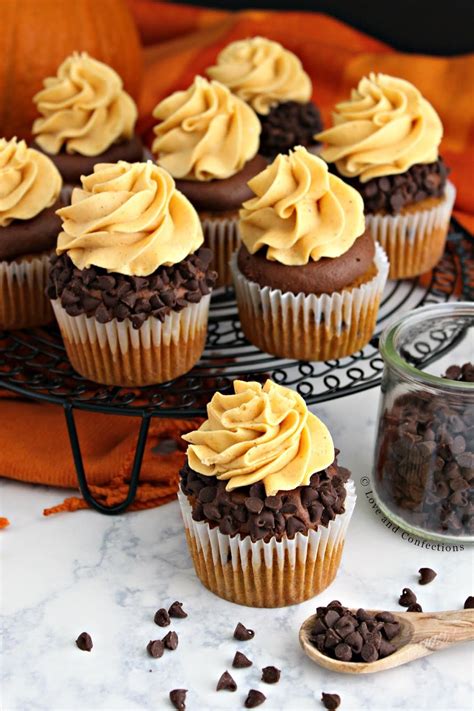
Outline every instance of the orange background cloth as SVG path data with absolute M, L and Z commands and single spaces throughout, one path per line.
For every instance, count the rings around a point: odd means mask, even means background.
M 314 84 L 314 100 L 321 110 L 325 124 L 329 125 L 331 108 L 335 102 L 346 97 L 362 75 L 375 71 L 393 74 L 413 82 L 433 104 L 441 116 L 445 130 L 442 152 L 458 190 L 456 214 L 470 230 L 474 232 L 474 194 L 472 189 L 473 167 L 474 55 L 446 58 L 407 54 L 394 51 L 385 44 L 324 15 L 294 12 L 246 11 L 236 13 L 173 5 L 152 0 L 127 0 L 139 27 L 144 46 L 145 69 L 139 106 L 140 111 L 139 130 L 151 141 L 153 121 L 151 113 L 157 102 L 175 89 L 188 87 L 195 75 L 213 63 L 219 50 L 232 40 L 260 34 L 280 42 L 299 55 Z M 63 414 L 60 407 L 17 400 L 14 396 L 5 395 L 0 401 L 0 473 L 4 476 L 24 481 L 68 487 L 77 485 Z M 87 477 L 94 494 L 104 503 L 111 504 L 121 500 L 125 493 L 137 436 L 138 419 L 82 413 L 77 413 L 77 421 Z M 176 491 L 178 469 L 183 460 L 184 447 L 170 454 L 156 454 L 151 451 L 163 437 L 178 442 L 181 434 L 193 428 L 196 423 L 155 419 L 152 424 L 135 508 L 155 506 L 170 500 Z M 45 513 L 85 507 L 81 499 L 74 497 Z

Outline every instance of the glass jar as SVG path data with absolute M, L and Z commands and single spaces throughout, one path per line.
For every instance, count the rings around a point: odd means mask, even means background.
M 426 306 L 405 314 L 385 329 L 380 340 L 380 350 L 384 363 L 372 484 L 377 502 L 383 513 L 407 531 L 427 538 L 474 542 L 474 383 L 455 378 L 473 379 L 473 366 L 464 368 L 464 376 L 456 366 L 474 362 L 474 302 L 453 302 Z M 449 378 L 442 377 L 450 367 Z

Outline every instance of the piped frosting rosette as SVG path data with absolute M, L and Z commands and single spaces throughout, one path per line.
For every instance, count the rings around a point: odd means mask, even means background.
M 438 148 L 444 132 L 439 116 L 431 105 L 410 82 L 383 74 L 372 73 L 367 77 L 362 78 L 356 88 L 352 90 L 350 99 L 336 105 L 333 115 L 333 127 L 318 134 L 316 138 L 324 143 L 321 155 L 328 163 L 335 163 L 341 176 L 358 177 L 363 183 L 375 177 L 402 173 L 415 164 L 434 162 L 438 157 Z
M 263 384 L 235 380 L 233 384 L 234 392 L 226 395 L 217 392 L 208 404 L 206 421 L 196 430 L 186 435 L 188 466 L 209 482 L 197 499 L 207 501 L 216 481 L 226 482 L 225 489 L 238 501 L 246 501 L 253 514 L 267 502 L 270 507 L 288 492 L 299 496 L 310 490 L 316 473 L 332 470 L 335 454 L 332 438 L 325 424 L 308 410 L 304 400 L 294 391 L 268 380 Z M 308 525 L 307 529 L 292 535 L 261 536 L 259 541 L 245 534 L 228 535 L 221 532 L 221 527 L 193 515 L 197 503 L 180 489 L 179 497 L 188 542 L 197 574 L 205 586 L 220 596 L 240 604 L 262 607 L 276 607 L 300 602 L 318 593 L 330 583 L 336 574 L 348 526 L 355 503 L 354 485 L 350 480 L 346 485 L 344 505 L 339 514 L 321 526 Z M 251 498 L 255 487 L 264 485 L 263 499 Z M 290 511 L 296 508 L 288 502 L 281 509 Z M 268 517 L 261 512 L 262 524 Z M 308 492 L 302 498 L 310 499 Z
M 359 193 L 336 176 L 330 174 L 324 161 L 298 146 L 287 156 L 278 156 L 272 164 L 249 183 L 256 196 L 244 204 L 240 214 L 240 232 L 242 241 L 250 254 L 263 253 L 268 262 L 275 261 L 291 269 L 302 268 L 322 260 L 336 260 L 346 254 L 365 231 L 363 203 Z M 245 277 L 239 267 L 237 257 L 231 261 L 242 327 L 248 339 L 262 350 L 283 357 L 291 357 L 306 360 L 323 360 L 348 355 L 360 349 L 370 340 L 374 329 L 378 308 L 388 271 L 388 262 L 382 249 L 376 246 L 372 267 L 354 283 L 349 283 L 341 289 L 326 293 L 292 293 L 275 287 L 263 286 Z
M 207 284 L 207 267 L 196 252 L 203 243 L 202 229 L 197 213 L 184 195 L 177 190 L 173 179 L 164 169 L 151 162 L 130 164 L 121 160 L 115 164 L 96 164 L 93 174 L 82 177 L 82 188 L 73 189 L 71 205 L 58 211 L 63 223 L 63 229 L 59 236 L 57 251 L 64 263 L 69 279 L 79 278 L 82 283 L 65 290 L 61 272 L 56 266 L 54 272 L 59 282 L 50 286 L 58 296 L 52 302 L 60 326 L 70 360 L 77 371 L 89 378 L 105 384 L 135 386 L 162 382 L 174 378 L 190 369 L 199 358 L 204 348 L 211 288 Z M 190 269 L 194 270 L 196 285 L 190 277 Z M 84 288 L 87 292 L 86 300 L 80 296 Z
M 160 122 L 153 128 L 156 135 L 152 149 L 158 163 L 175 178 L 203 181 L 228 178 L 241 170 L 247 162 L 255 156 L 259 147 L 260 124 L 253 110 L 244 102 L 234 95 L 223 85 L 216 81 L 208 81 L 198 75 L 191 86 L 186 90 L 176 92 L 159 103 L 152 114 Z
M 61 192 L 62 182 L 61 176 L 49 158 L 15 138 L 8 140 L 0 138 L 0 328 L 8 329 L 34 327 L 49 323 L 53 319 L 49 301 L 45 295 L 50 251 L 55 239 L 55 226 L 44 212 L 55 204 Z
M 353 89 L 349 100 L 337 104 L 333 116 L 333 127 L 316 136 L 324 145 L 321 155 L 326 161 L 334 163 L 340 175 L 359 179 L 362 184 L 379 177 L 403 174 L 415 165 L 433 163 L 439 158 L 438 150 L 443 134 L 442 123 L 434 108 L 409 81 L 382 74 L 372 74 L 360 80 L 357 88 Z M 390 278 L 408 278 L 427 272 L 437 264 L 443 254 L 456 192 L 453 184 L 448 181 L 443 198 L 413 204 L 396 215 L 388 215 L 383 212 L 367 215 L 367 227 L 375 240 L 382 245 L 390 261 Z
M 232 92 L 251 105 L 256 112 L 263 115 L 268 114 L 272 106 L 286 101 L 309 102 L 312 92 L 312 84 L 298 57 L 279 43 L 265 38 L 259 36 L 232 42 L 219 53 L 215 66 L 208 68 L 207 73 L 211 78 L 227 86 Z
M 267 495 L 271 496 L 282 490 L 294 489 L 299 486 L 308 485 L 312 474 L 332 464 L 335 456 L 332 438 L 326 426 L 313 414 L 309 412 L 302 397 L 295 392 L 268 380 L 263 386 L 256 382 L 247 382 L 235 380 L 233 384 L 235 393 L 227 396 L 217 392 L 207 407 L 208 419 L 195 431 L 182 438 L 189 443 L 187 454 L 190 467 L 201 474 L 227 481 L 227 490 L 263 482 Z
M 71 54 L 60 66 L 55 77 L 50 77 L 44 80 L 44 88 L 35 95 L 33 99 L 41 115 L 33 124 L 33 134 L 37 143 L 45 152 L 53 155 L 57 154 L 63 149 L 68 153 L 78 153 L 84 156 L 93 156 L 100 155 L 114 143 L 127 140 L 133 136 L 135 123 L 137 118 L 137 109 L 133 100 L 124 90 L 121 78 L 112 68 L 83 52 Z

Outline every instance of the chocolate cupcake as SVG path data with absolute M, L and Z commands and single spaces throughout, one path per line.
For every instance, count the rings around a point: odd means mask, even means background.
M 232 92 L 251 105 L 258 115 L 262 125 L 262 132 L 260 142 L 260 152 L 271 160 L 280 153 L 285 153 L 297 145 L 303 145 L 315 153 L 320 145 L 313 136 L 323 128 L 318 109 L 310 99 L 313 91 L 310 77 L 304 70 L 298 57 L 277 42 L 259 36 L 232 42 L 219 53 L 215 65 L 206 70 L 209 76 L 227 86 Z
M 305 402 L 296 392 L 267 380 L 264 385 L 236 380 L 233 384 L 234 394 L 216 393 L 208 405 L 208 419 L 195 431 L 183 436 L 188 443 L 187 460 L 180 473 L 181 481 L 178 497 L 183 515 L 188 544 L 197 574 L 203 584 L 216 594 L 235 603 L 258 607 L 276 607 L 299 603 L 318 594 L 330 584 L 336 575 L 344 544 L 345 536 L 355 503 L 355 489 L 348 470 L 338 465 L 331 436 L 325 425 L 307 409 Z
M 184 193 L 198 211 L 203 227 L 205 243 L 214 253 L 213 267 L 218 271 L 218 286 L 231 283 L 229 264 L 230 257 L 239 245 L 238 230 L 238 211 L 243 201 L 252 195 L 246 183 L 266 165 L 265 159 L 257 154 L 259 147 L 260 124 L 254 111 L 224 86 L 214 81 L 210 82 L 198 76 L 187 90 L 176 92 L 158 104 L 152 115 L 160 121 L 154 130 L 156 136 L 152 148 L 158 164 L 164 168 L 175 178 L 178 189 Z
M 454 186 L 447 179 L 448 170 L 437 152 L 444 132 L 441 122 L 435 110 L 413 85 L 405 80 L 382 74 L 372 74 L 360 80 L 357 89 L 353 89 L 349 100 L 337 104 L 333 114 L 334 126 L 315 136 L 324 143 L 321 155 L 331 165 L 331 169 L 358 190 L 364 199 L 367 229 L 384 248 L 390 260 L 390 278 L 405 278 L 417 276 L 433 268 L 443 254 L 456 192 Z
M 48 290 L 71 363 L 80 374 L 99 383 L 123 386 L 141 386 L 170 380 L 191 369 L 200 356 L 205 344 L 210 294 L 216 275 L 209 267 L 212 255 L 209 250 L 200 248 L 203 242 L 202 229 L 196 212 L 185 196 L 176 189 L 173 179 L 167 172 L 151 162 L 131 164 L 120 160 L 117 164 L 96 164 L 93 174 L 82 177 L 82 189 L 73 189 L 71 205 L 58 211 L 63 223 L 57 246 L 57 256 L 52 260 Z
M 53 252 L 60 227 L 60 221 L 54 212 L 63 204 L 60 196 L 62 184 L 61 176 L 51 161 L 41 153 L 28 147 L 25 143 L 14 138 L 9 141 L 0 138 L 0 329 L 17 329 L 44 325 L 53 320 L 53 313 L 45 293 L 50 256 Z
M 140 138 L 134 133 L 137 111 L 134 101 L 123 89 L 122 80 L 112 68 L 82 52 L 71 55 L 60 65 L 56 76 L 44 79 L 44 88 L 35 95 L 33 99 L 41 116 L 35 120 L 32 130 L 35 140 L 33 145 L 51 158 L 60 172 L 65 183 L 71 186 L 80 186 L 80 176 L 92 173 L 96 163 L 110 163 L 122 160 L 133 162 L 143 160 L 143 148 Z
M 256 196 L 245 203 L 240 213 L 240 229 L 242 246 L 231 262 L 242 329 L 249 340 L 262 350 L 277 356 L 305 360 L 325 360 L 339 358 L 352 354 L 367 344 L 373 333 L 381 297 L 388 273 L 388 263 L 383 249 L 375 243 L 365 228 L 362 199 L 357 191 L 329 172 L 326 163 L 302 147 L 297 147 L 287 155 L 279 155 L 271 165 L 248 184 Z

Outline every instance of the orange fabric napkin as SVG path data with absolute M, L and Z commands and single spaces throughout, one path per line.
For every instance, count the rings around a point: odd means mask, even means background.
M 196 73 L 202 73 L 213 62 L 219 50 L 231 40 L 259 34 L 279 41 L 299 55 L 314 84 L 314 99 L 322 111 L 324 120 L 328 123 L 331 108 L 337 100 L 344 98 L 362 75 L 372 71 L 392 73 L 412 81 L 434 105 L 442 117 L 445 129 L 442 151 L 458 190 L 456 214 L 468 228 L 474 231 L 474 194 L 471 188 L 474 158 L 473 140 L 474 74 L 474 55 L 453 58 L 431 57 L 396 52 L 385 44 L 322 14 L 293 12 L 247 11 L 236 13 L 196 8 L 151 0 L 128 0 L 141 32 L 146 62 L 140 104 L 139 128 L 149 140 L 152 136 L 152 111 L 157 102 L 171 91 L 188 86 Z M 76 479 L 62 411 L 60 407 L 23 401 L 8 395 L 0 400 L 0 474 L 23 481 L 75 488 Z M 121 500 L 125 494 L 136 442 L 138 419 L 79 413 L 77 419 L 86 472 L 94 494 L 103 502 L 111 504 Z M 155 506 L 170 500 L 175 494 L 178 470 L 184 457 L 180 435 L 196 426 L 196 422 L 156 420 L 152 423 L 136 502 L 132 508 Z M 162 439 L 174 439 L 180 449 L 170 454 L 152 452 Z M 85 507 L 81 498 L 73 497 L 46 513 Z

